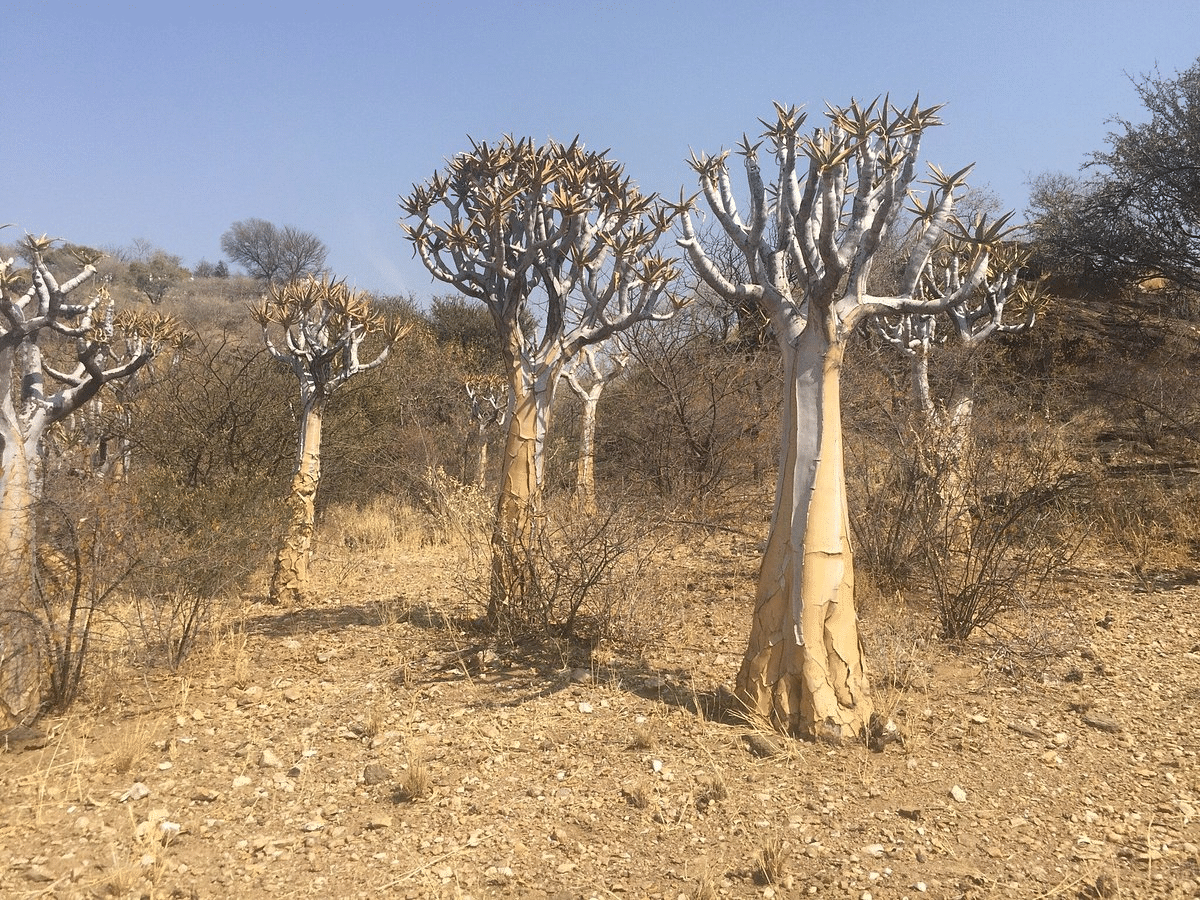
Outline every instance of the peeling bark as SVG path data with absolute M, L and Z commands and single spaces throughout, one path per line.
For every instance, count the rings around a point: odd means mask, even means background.
M 832 344 L 818 327 L 805 328 L 794 346 L 781 341 L 789 395 L 784 417 L 780 468 L 773 519 L 759 579 L 751 635 L 737 682 L 737 695 L 749 713 L 765 718 L 780 730 L 802 736 L 840 739 L 864 735 L 873 712 L 858 634 L 854 599 L 853 562 L 844 475 L 840 407 L 841 344 Z
M 510 410 L 501 469 L 497 512 L 492 538 L 492 580 L 488 613 L 488 619 L 495 622 L 506 604 L 523 595 L 528 577 L 525 555 L 530 545 L 541 500 L 540 470 L 538 456 L 541 439 L 538 432 L 539 418 L 534 391 L 523 389 L 510 392 Z
M 40 710 L 45 671 L 47 664 L 33 607 L 34 563 L 34 527 L 32 515 L 33 491 L 29 463 L 21 437 L 9 427 L 4 427 L 0 442 L 0 589 L 5 598 L 0 610 L 0 730 L 33 721 Z
M 580 509 L 585 512 L 595 512 L 597 508 L 594 471 L 594 452 L 598 397 L 586 396 L 582 399 L 582 405 L 579 454 L 576 469 L 575 500 Z
M 303 602 L 308 589 L 308 569 L 315 527 L 315 504 L 320 478 L 320 449 L 323 415 L 321 404 L 311 403 L 305 407 L 302 415 L 299 457 L 287 502 L 289 520 L 285 536 L 277 556 L 270 591 L 271 601 L 286 606 Z
M 522 599 L 528 580 L 529 566 L 527 556 L 532 546 L 542 514 L 542 493 L 544 478 L 544 449 L 560 364 L 545 367 L 535 378 L 528 378 L 519 372 L 509 387 L 510 400 L 496 520 L 492 537 L 492 582 L 489 603 L 488 618 L 494 622 L 504 605 Z

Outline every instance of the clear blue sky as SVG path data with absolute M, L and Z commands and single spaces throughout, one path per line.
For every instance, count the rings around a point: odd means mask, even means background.
M 685 161 L 690 148 L 713 153 L 759 131 L 775 100 L 820 112 L 825 104 L 889 93 L 897 102 L 945 103 L 944 126 L 926 136 L 924 158 L 949 170 L 976 161 L 973 184 L 990 188 L 1010 207 L 1025 210 L 1028 179 L 1044 171 L 1075 172 L 1091 151 L 1102 149 L 1112 115 L 1140 118 L 1141 108 L 1129 78 L 1158 68 L 1167 76 L 1192 65 L 1200 54 L 1199 0 L 967 0 L 743 3 L 713 0 L 616 2 L 409 0 L 354 2 L 65 3 L 25 0 L 6 11 L 1 83 L 6 104 L 0 220 L 17 226 L 0 232 L 0 242 L 11 242 L 28 230 L 99 247 L 125 246 L 140 238 L 182 257 L 186 265 L 221 259 L 219 237 L 235 220 L 256 217 L 314 232 L 327 244 L 332 271 L 358 287 L 425 298 L 444 291 L 414 259 L 398 225 L 398 197 L 468 146 L 467 135 L 491 141 L 503 134 L 568 141 L 577 134 L 593 149 L 609 149 L 644 190 L 673 195 L 695 181 Z

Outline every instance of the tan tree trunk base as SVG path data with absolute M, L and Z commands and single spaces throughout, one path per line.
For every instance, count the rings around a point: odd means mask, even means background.
M 736 695 L 745 712 L 781 731 L 801 737 L 840 741 L 867 737 L 875 726 L 854 606 L 853 557 L 845 489 L 840 410 L 841 345 L 832 345 L 820 330 L 811 326 L 800 335 L 797 345 L 784 347 L 785 376 L 791 392 L 783 424 L 783 446 L 774 517 L 761 569 L 751 635 L 736 686 Z
M 496 521 L 492 537 L 492 575 L 487 618 L 493 624 L 502 619 L 505 608 L 523 601 L 529 578 L 529 561 L 527 557 L 531 547 L 540 499 L 540 490 L 537 467 L 538 429 L 537 411 L 533 392 L 519 393 L 509 420 L 503 460 Z
M 36 626 L 26 617 L 17 612 L 0 612 L 0 732 L 19 725 L 27 725 L 37 718 L 41 708 L 43 685 L 48 678 L 47 667 L 48 663 L 43 652 Z
M 0 729 L 31 723 L 40 714 L 44 688 L 49 681 L 48 660 L 45 653 L 39 617 L 32 615 L 34 594 L 34 526 L 32 512 L 34 486 L 30 477 L 30 467 L 18 430 L 6 428 L 0 446 L 7 445 L 8 450 L 0 464 L 3 489 L 0 493 Z
M 270 601 L 283 606 L 297 605 L 304 602 L 308 588 L 308 567 L 314 534 L 315 508 L 318 480 L 309 473 L 299 473 L 293 478 L 291 495 L 288 502 L 291 514 L 287 533 L 277 556 L 270 591 Z

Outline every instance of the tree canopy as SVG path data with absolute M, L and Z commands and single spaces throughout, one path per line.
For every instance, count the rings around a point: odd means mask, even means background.
M 1133 81 L 1149 118 L 1143 122 L 1117 117 L 1106 141 L 1109 149 L 1093 153 L 1079 177 L 1047 172 L 1033 179 L 1030 209 L 1045 264 L 1088 288 L 1105 290 L 1131 286 L 1152 278 L 1164 278 L 1187 290 L 1200 290 L 1200 58 L 1192 67 L 1170 79 L 1154 72 Z
M 282 284 L 322 274 L 326 266 L 327 248 L 316 235 L 292 226 L 280 227 L 263 219 L 252 218 L 233 223 L 221 238 L 222 250 L 232 262 L 243 266 L 251 277 L 275 284 Z

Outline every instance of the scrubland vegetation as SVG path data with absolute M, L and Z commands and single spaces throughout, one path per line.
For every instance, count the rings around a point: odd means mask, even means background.
M 746 224 L 698 237 L 682 208 L 651 211 L 618 171 L 603 171 L 626 229 L 598 244 L 648 253 L 673 227 L 692 259 L 618 256 L 613 284 L 640 277 L 644 310 L 596 315 L 603 289 L 589 282 L 592 317 L 513 299 L 468 277 L 445 278 L 464 292 L 432 298 L 341 295 L 331 280 L 271 282 L 270 271 L 304 274 L 305 259 L 325 257 L 301 232 L 280 231 L 304 250 L 295 265 L 260 258 L 257 280 L 140 247 L 133 261 L 108 254 L 75 290 L 100 292 L 156 342 L 152 359 L 55 421 L 40 439 L 30 594 L 4 610 L 6 634 L 35 632 L 42 700 L 34 710 L 6 707 L 4 784 L 11 824 L 0 827 L 0 847 L 14 856 L 3 889 L 58 896 L 1190 896 L 1200 883 L 1196 740 L 1200 734 L 1185 715 L 1200 674 L 1195 287 L 1124 259 L 1099 275 L 1111 243 L 1084 272 L 1071 268 L 1067 225 L 1097 196 L 1044 178 L 1034 201 L 1062 213 L 1046 236 L 1005 231 L 1005 219 L 954 220 L 948 211 L 966 173 L 935 174 L 909 234 L 869 249 L 877 257 L 872 291 L 864 304 L 868 274 L 807 255 L 807 269 L 756 275 L 779 237 L 752 200 Z M 800 480 L 780 479 L 779 464 L 796 465 L 792 293 L 830 317 L 846 500 L 832 588 L 788 558 L 793 543 L 777 527 Z M 753 613 L 764 660 L 806 590 L 854 593 L 850 627 L 829 625 L 829 659 L 854 641 L 871 702 L 859 711 L 854 671 L 827 714 L 776 656 L 735 675 Z M 594 441 L 580 443 L 587 391 L 552 388 L 586 346 L 593 375 L 614 371 L 595 407 Z M 336 401 L 320 404 L 319 465 L 297 506 L 304 471 L 306 392 L 338 377 Z M 716 212 L 734 219 L 722 156 L 692 159 Z M 95 257 L 86 247 L 37 245 L 47 270 L 66 280 Z M 43 341 L 49 381 L 94 327 Z M 807 150 L 817 183 L 846 158 L 817 140 Z M 905 153 L 914 125 L 872 124 L 889 153 Z M 6 304 L 37 275 L 17 262 L 6 272 Z M 795 141 L 797 111 L 778 107 L 776 147 Z M 763 559 L 779 564 L 783 597 L 773 614 Z M 914 316 L 954 312 L 958 341 Z M 762 188 L 755 147 L 743 147 L 751 189 Z M 873 113 L 835 110 L 849 135 Z M 408 209 L 420 217 L 438 198 L 413 190 Z M 577 200 L 554 194 L 553 214 L 575 215 Z M 449 225 L 430 252 L 468 240 Z M 862 275 L 854 306 L 833 295 Z M 269 233 L 249 219 L 226 236 Z

